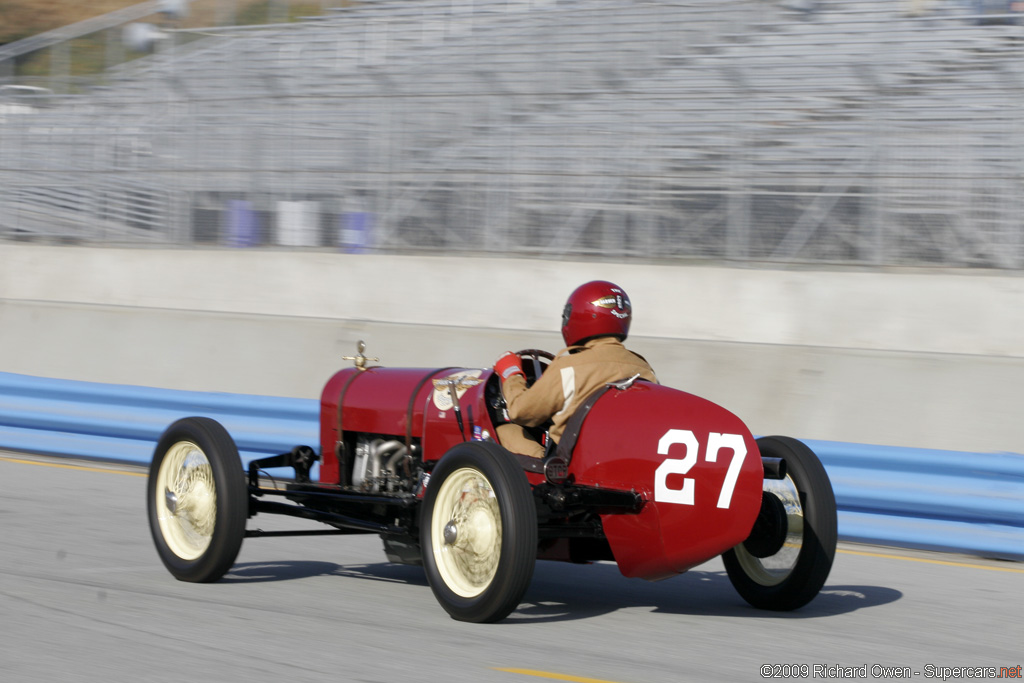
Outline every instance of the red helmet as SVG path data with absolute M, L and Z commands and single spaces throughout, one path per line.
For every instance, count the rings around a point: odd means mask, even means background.
M 627 337 L 631 319 L 631 304 L 625 291 L 613 283 L 605 281 L 591 281 L 580 286 L 570 295 L 563 310 L 562 325 L 563 338 L 567 346 L 577 345 L 591 338 L 611 335 L 623 340 Z

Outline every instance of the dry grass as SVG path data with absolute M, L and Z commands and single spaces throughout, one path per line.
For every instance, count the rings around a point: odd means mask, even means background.
M 0 0 L 0 45 L 137 4 L 139 0 L 8 0 Z M 322 14 L 325 7 L 340 7 L 354 4 L 353 0 L 191 0 L 188 17 L 174 23 L 175 27 L 190 28 L 215 26 L 227 23 L 245 25 L 294 21 L 302 17 Z M 56 71 L 87 82 L 95 80 L 108 63 L 107 58 L 108 35 L 103 31 L 71 40 L 68 61 L 63 67 L 58 61 Z M 13 74 L 26 82 L 46 80 L 53 71 L 51 61 L 56 58 L 50 50 L 41 50 L 17 58 Z M 142 55 L 126 49 L 120 58 L 131 60 Z M 142 20 L 160 24 L 164 21 L 158 14 Z M 77 89 L 70 83 L 63 88 Z M 40 83 L 55 88 L 52 82 Z
M 0 0 L 0 44 L 34 35 L 136 4 L 142 0 L 50 0 Z M 192 0 L 188 17 L 180 25 L 186 27 L 212 26 L 226 19 L 225 12 L 234 11 L 236 22 L 245 24 L 263 23 L 269 20 L 282 21 L 292 20 L 298 17 L 319 14 L 324 6 L 342 6 L 353 4 L 348 0 L 336 0 L 329 2 L 313 0 Z
M 137 0 L 92 0 L 85 2 L 78 0 L 0 0 L 0 44 L 16 40 L 136 4 Z

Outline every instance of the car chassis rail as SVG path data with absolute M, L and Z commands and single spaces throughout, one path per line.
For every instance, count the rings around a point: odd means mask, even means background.
M 399 512 L 413 510 L 421 501 L 415 494 L 406 492 L 392 494 L 364 493 L 309 481 L 309 471 L 319 457 L 307 446 L 298 446 L 290 452 L 251 461 L 248 467 L 249 517 L 262 513 L 290 516 L 329 524 L 337 528 L 320 530 L 266 531 L 259 529 L 247 529 L 246 537 L 302 536 L 374 533 L 395 536 L 410 535 L 410 526 L 386 523 L 351 513 L 351 507 L 382 507 Z M 555 485 L 544 483 L 533 488 L 538 504 L 554 512 L 585 511 L 607 514 L 637 514 L 644 505 L 643 497 L 635 491 L 624 491 L 569 484 Z M 600 524 L 542 523 L 539 530 L 541 538 L 604 538 Z M 264 469 L 290 467 L 295 470 L 295 481 L 287 483 L 284 489 L 261 486 L 259 474 Z M 347 506 L 349 514 L 328 510 L 324 506 Z M 283 497 L 293 502 L 288 503 L 265 499 L 269 497 Z

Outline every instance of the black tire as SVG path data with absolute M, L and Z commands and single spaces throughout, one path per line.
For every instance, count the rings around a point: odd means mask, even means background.
M 837 541 L 837 515 L 834 494 L 826 472 L 816 455 L 805 444 L 788 437 L 770 436 L 756 440 L 762 456 L 784 458 L 787 472 L 785 480 L 766 480 L 762 513 L 748 540 L 723 554 L 723 560 L 730 580 L 741 596 L 752 606 L 766 610 L 788 611 L 804 606 L 818 594 L 830 573 Z
M 170 573 L 179 580 L 193 582 L 212 582 L 221 578 L 235 562 L 244 537 L 248 510 L 248 488 L 237 447 L 224 427 L 210 418 L 190 417 L 176 421 L 163 433 L 156 447 L 150 469 L 147 490 L 147 505 L 150 528 L 158 554 Z
M 447 453 L 433 470 L 422 506 L 420 537 L 426 576 L 437 600 L 453 619 L 477 623 L 494 622 L 503 619 L 517 607 L 532 579 L 536 559 L 538 534 L 535 502 L 525 473 L 508 451 L 493 443 L 477 441 L 458 444 Z

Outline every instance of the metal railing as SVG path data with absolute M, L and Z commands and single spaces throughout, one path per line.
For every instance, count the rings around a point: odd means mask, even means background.
M 162 432 L 173 422 L 184 417 L 202 415 L 218 420 L 230 430 L 245 465 L 251 460 L 290 451 L 296 444 L 318 445 L 318 400 L 172 390 L 135 386 L 71 381 L 0 372 L 0 448 L 50 455 L 62 455 L 93 459 L 148 464 Z
M 834 489 L 839 510 L 839 535 L 844 540 L 968 553 L 1015 560 L 1024 560 L 1024 455 L 1008 453 L 971 453 L 814 441 L 807 442 L 824 463 Z M 148 464 L 161 433 L 176 419 L 199 414 L 222 421 L 237 444 L 245 467 L 253 459 L 290 451 L 295 445 L 306 444 L 318 449 L 318 400 L 194 392 L 73 381 L 0 373 L 0 448 L 52 455 Z M 285 467 L 272 473 L 285 478 L 295 473 Z
M 18 114 L 0 115 L 0 238 L 286 247 L 396 252 L 434 250 L 550 257 L 600 256 L 616 259 L 722 259 L 796 263 L 1024 268 L 1021 179 L 1024 168 L 1024 34 L 1015 14 L 977 14 L 974 4 L 932 3 L 931 14 L 907 16 L 905 3 L 877 0 L 820 0 L 809 13 L 765 0 L 466 0 L 376 0 L 300 24 L 209 29 L 200 40 L 162 45 L 155 55 L 109 72 L 109 87 Z

